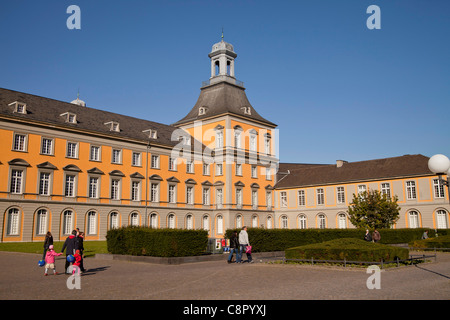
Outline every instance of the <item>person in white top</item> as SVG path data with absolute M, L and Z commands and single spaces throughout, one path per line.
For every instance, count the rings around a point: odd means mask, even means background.
M 239 254 L 236 260 L 236 263 L 242 263 L 242 253 L 245 252 L 246 252 L 246 253 L 248 260 L 249 263 L 253 263 L 253 260 L 250 252 L 247 252 L 246 251 L 246 247 L 250 245 L 246 226 L 244 226 L 239 234 L 239 243 L 240 245 Z

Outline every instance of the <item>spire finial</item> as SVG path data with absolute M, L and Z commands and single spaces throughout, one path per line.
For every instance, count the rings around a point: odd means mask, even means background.
M 223 26 L 222 29 L 222 33 L 221 38 L 223 42 L 224 39 L 224 35 Z

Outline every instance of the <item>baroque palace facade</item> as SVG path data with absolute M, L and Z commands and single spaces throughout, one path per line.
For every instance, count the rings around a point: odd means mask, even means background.
M 171 125 L 167 125 L 87 107 L 79 97 L 70 103 L 0 88 L 0 205 L 2 242 L 27 241 L 42 241 L 49 230 L 56 240 L 63 239 L 76 227 L 86 233 L 86 240 L 104 240 L 108 229 L 129 225 L 142 225 L 161 228 L 207 229 L 211 238 L 222 238 L 226 229 L 244 226 L 271 228 L 351 228 L 346 211 L 353 194 L 363 190 L 376 188 L 391 195 L 397 195 L 402 209 L 400 218 L 395 227 L 414 227 L 448 228 L 450 207 L 447 190 L 427 168 L 428 157 L 415 155 L 350 163 L 341 160 L 332 165 L 293 164 L 279 163 L 276 153 L 278 142 L 277 126 L 257 113 L 248 100 L 243 83 L 235 79 L 234 64 L 237 56 L 232 45 L 223 41 L 214 44 L 209 55 L 211 62 L 211 78 L 202 85 L 198 101 L 185 117 Z

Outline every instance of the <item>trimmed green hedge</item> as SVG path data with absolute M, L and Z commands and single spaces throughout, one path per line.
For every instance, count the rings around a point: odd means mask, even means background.
M 430 238 L 422 240 L 416 240 L 409 243 L 409 246 L 417 248 L 438 248 L 436 249 L 443 248 L 450 248 L 450 235 L 443 235 L 445 236 L 440 236 L 436 238 Z
M 351 238 L 344 238 L 329 241 L 291 248 L 285 250 L 285 255 L 286 259 L 309 259 L 313 258 L 315 260 L 337 260 L 358 261 L 375 262 L 383 260 L 384 261 L 393 261 L 398 257 L 400 260 L 409 259 L 409 250 L 407 249 L 378 243 L 368 242 L 363 240 Z
M 361 229 L 274 229 L 248 228 L 249 241 L 252 246 L 252 252 L 262 252 L 283 251 L 288 248 L 315 243 L 318 243 L 343 238 L 364 239 L 365 230 Z M 417 229 L 385 229 L 379 230 L 381 237 L 380 243 L 388 244 L 405 243 L 420 239 L 425 230 L 429 230 L 429 236 L 432 237 L 435 233 L 434 229 L 419 228 Z M 240 232 L 240 229 L 227 229 L 226 234 L 227 239 L 231 236 L 233 231 Z M 450 234 L 449 229 L 438 230 L 439 235 Z
M 143 256 L 170 257 L 194 256 L 204 254 L 206 250 L 208 239 L 208 232 L 204 230 L 161 229 L 154 229 L 146 227 L 125 227 L 109 230 L 106 235 L 108 253 L 117 254 Z

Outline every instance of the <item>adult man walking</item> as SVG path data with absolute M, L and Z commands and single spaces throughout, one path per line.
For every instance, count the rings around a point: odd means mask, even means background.
M 62 254 L 66 248 L 66 253 L 65 272 L 67 274 L 69 274 L 68 269 L 70 263 L 67 259 L 67 256 L 72 255 L 76 252 L 74 251 L 78 249 L 77 232 L 76 230 L 73 230 L 71 236 L 67 237 L 64 243 L 61 252 Z
M 237 261 L 236 260 L 237 263 L 242 262 L 242 254 L 245 250 L 248 260 L 249 263 L 253 263 L 253 259 L 252 258 L 251 253 L 246 251 L 246 247 L 250 245 L 246 226 L 244 226 L 239 234 L 239 245 L 240 243 L 239 255 Z

